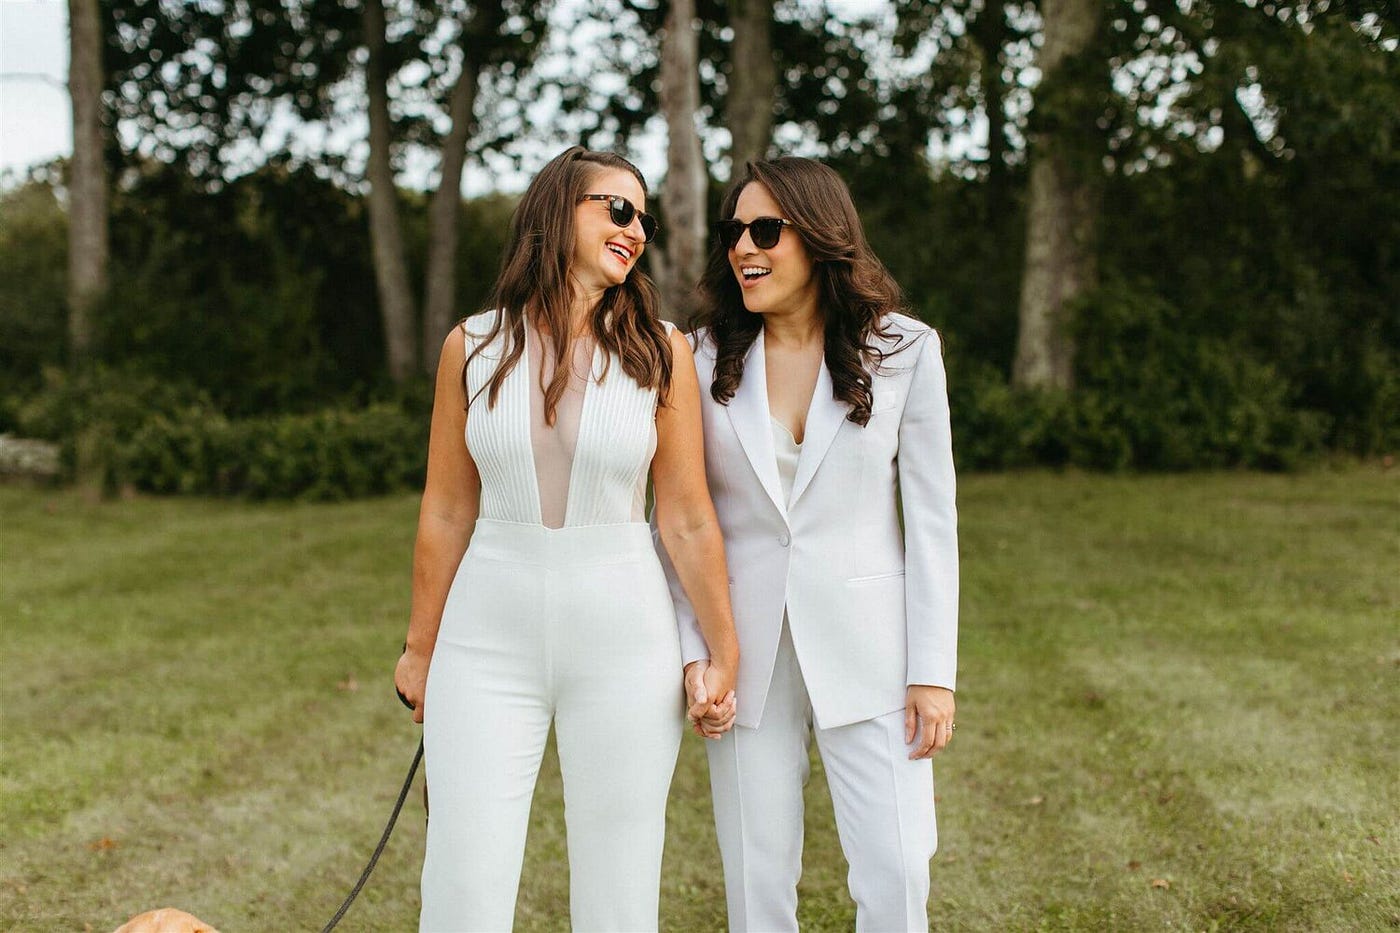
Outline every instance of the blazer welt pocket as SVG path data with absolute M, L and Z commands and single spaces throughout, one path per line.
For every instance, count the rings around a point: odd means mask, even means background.
M 894 579 L 903 577 L 905 573 L 904 569 L 890 572 L 850 578 L 846 582 L 853 585 L 870 583 Z

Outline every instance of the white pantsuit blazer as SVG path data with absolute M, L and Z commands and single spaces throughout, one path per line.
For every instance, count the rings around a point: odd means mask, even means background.
M 724 538 L 741 659 L 736 690 L 738 725 L 757 729 L 763 713 L 786 608 L 791 635 L 818 727 L 825 729 L 873 718 L 904 708 L 907 684 L 955 687 L 958 595 L 955 481 L 941 341 L 932 329 L 907 315 L 892 315 L 885 320 L 893 339 L 879 343 L 887 351 L 902 345 L 872 377 L 873 411 L 866 427 L 845 420 L 850 407 L 833 399 L 831 375 L 823 361 L 810 408 L 790 502 L 783 501 L 772 437 L 762 332 L 748 352 L 740 388 L 726 406 L 710 396 L 715 356 L 714 344 L 696 334 L 708 482 Z M 698 623 L 663 549 L 662 555 L 675 601 L 685 663 L 709 657 Z

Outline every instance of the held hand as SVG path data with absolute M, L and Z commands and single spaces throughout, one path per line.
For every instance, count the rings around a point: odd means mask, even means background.
M 691 721 L 696 734 L 706 738 L 717 739 L 732 727 L 736 711 L 736 707 L 732 685 L 733 677 L 724 675 L 724 671 L 707 660 L 693 662 L 686 666 L 684 680 L 687 702 L 687 717 Z M 727 685 L 726 691 L 722 696 L 717 692 Z M 712 703 L 712 698 L 719 696 L 718 700 Z
M 905 743 L 913 746 L 908 757 L 912 760 L 930 757 L 947 746 L 953 734 L 955 705 L 953 692 L 945 688 L 928 685 L 911 685 L 907 688 L 905 718 Z
M 413 719 L 415 723 L 423 723 L 424 695 L 429 666 L 430 658 L 417 653 L 405 650 L 398 661 L 394 674 L 395 690 L 413 706 Z

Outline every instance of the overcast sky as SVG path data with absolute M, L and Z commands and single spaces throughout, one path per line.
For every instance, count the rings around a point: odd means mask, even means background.
M 71 117 L 66 89 L 67 49 L 66 3 L 59 0 L 0 0 L 0 170 L 18 170 L 71 152 Z

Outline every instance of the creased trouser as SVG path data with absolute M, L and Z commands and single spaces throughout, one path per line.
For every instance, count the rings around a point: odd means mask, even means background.
M 932 766 L 930 760 L 909 761 L 904 738 L 904 710 L 832 729 L 813 728 L 812 711 L 789 632 L 784 624 L 771 684 L 759 729 L 736 727 L 719 741 L 707 743 L 717 831 L 723 861 L 730 933 L 772 933 L 798 930 L 796 912 L 803 842 L 803 788 L 809 773 L 808 747 L 814 733 L 832 797 L 840 841 L 849 866 L 848 886 L 857 906 L 857 931 L 926 931 L 930 861 L 937 844 Z
M 571 888 L 571 921 L 574 930 L 656 930 L 666 801 L 684 723 L 678 641 L 670 599 L 646 525 L 637 523 L 557 529 L 494 521 L 479 521 L 448 598 L 427 684 L 425 703 L 425 759 L 431 806 L 422 882 L 421 931 L 508 930 L 512 926 L 532 795 L 551 720 L 554 724 L 563 780 Z

